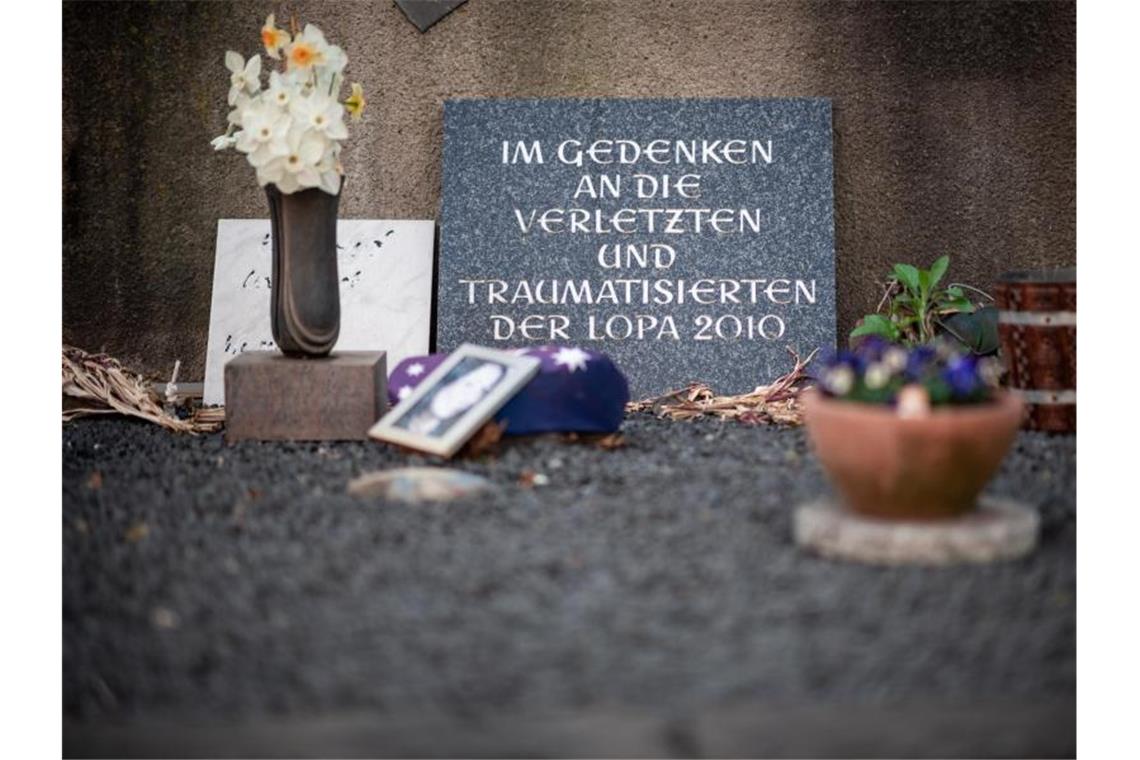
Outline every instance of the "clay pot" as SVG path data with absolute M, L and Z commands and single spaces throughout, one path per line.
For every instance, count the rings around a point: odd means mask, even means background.
M 902 418 L 890 407 L 831 399 L 814 390 L 804 394 L 803 401 L 806 426 L 816 453 L 847 507 L 859 513 L 882 518 L 920 520 L 953 517 L 972 510 L 983 487 L 991 479 L 1014 440 L 1023 416 L 1023 402 L 1013 394 L 1003 392 L 993 402 L 969 406 L 936 408 L 923 417 Z

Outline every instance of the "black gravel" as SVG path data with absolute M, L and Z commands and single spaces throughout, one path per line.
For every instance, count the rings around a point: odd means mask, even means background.
M 226 445 L 219 435 L 191 439 L 128 420 L 80 421 L 63 428 L 63 681 L 65 717 L 80 722 L 148 716 L 246 717 L 353 710 L 473 715 L 525 710 L 573 710 L 615 704 L 668 712 L 737 701 L 879 703 L 917 698 L 957 700 L 1073 698 L 1075 691 L 1075 440 L 1023 433 L 990 491 L 1038 505 L 1045 521 L 1042 545 L 1032 557 L 1011 563 L 950 569 L 886 569 L 834 563 L 799 552 L 790 541 L 791 508 L 827 489 L 802 432 L 708 422 L 670 423 L 639 415 L 626 422 L 627 447 L 609 451 L 550 438 L 513 442 L 491 457 L 455 464 L 498 482 L 501 491 L 459 503 L 410 506 L 347 496 L 345 482 L 366 471 L 427 460 L 368 443 Z M 546 487 L 519 484 L 528 469 L 548 476 Z

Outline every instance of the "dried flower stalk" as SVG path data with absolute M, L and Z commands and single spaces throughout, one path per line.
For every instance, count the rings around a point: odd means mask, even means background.
M 164 410 L 161 398 L 154 392 L 152 384 L 140 376 L 129 372 L 116 360 L 106 354 L 90 354 L 77 348 L 64 346 L 62 350 L 62 391 L 64 396 L 84 402 L 63 409 L 62 419 L 65 423 L 81 417 L 103 414 L 123 414 L 144 419 L 174 431 L 187 433 L 212 432 L 221 426 L 220 421 L 195 419 L 183 420 Z
M 627 413 L 650 412 L 676 420 L 689 420 L 708 415 L 724 420 L 733 420 L 753 424 L 777 424 L 802 425 L 802 414 L 798 398 L 807 377 L 805 370 L 819 349 L 812 351 L 804 360 L 793 349 L 789 348 L 794 364 L 792 370 L 778 378 L 770 385 L 758 387 L 749 393 L 729 396 L 717 396 L 707 384 L 697 383 L 659 396 L 631 402 L 626 407 Z

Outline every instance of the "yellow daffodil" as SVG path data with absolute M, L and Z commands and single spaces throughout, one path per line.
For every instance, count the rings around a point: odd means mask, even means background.
M 274 14 L 269 14 L 264 25 L 261 30 L 261 38 L 267 54 L 271 58 L 276 59 L 280 59 L 280 50 L 288 46 L 291 41 L 291 36 L 285 30 L 276 27 Z
M 361 83 L 352 83 L 350 96 L 344 101 L 344 105 L 349 114 L 352 119 L 356 120 L 360 119 L 367 102 L 364 96 Z

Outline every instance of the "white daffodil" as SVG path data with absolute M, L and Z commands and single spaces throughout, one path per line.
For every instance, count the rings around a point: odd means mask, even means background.
M 341 186 L 343 170 L 339 162 L 340 144 L 334 141 L 328 141 L 325 151 L 316 168 L 320 173 L 321 179 L 320 188 L 331 195 L 338 195 Z
M 274 160 L 273 164 L 280 163 L 281 173 L 277 183 L 280 190 L 284 193 L 294 192 L 298 189 L 316 187 L 321 184 L 321 175 L 316 166 L 323 156 L 326 146 L 326 139 L 319 133 L 293 126 L 287 134 L 288 154 Z
M 363 87 L 356 83 L 344 104 L 338 103 L 348 59 L 343 49 L 328 43 L 321 29 L 309 23 L 300 34 L 293 36 L 277 26 L 274 14 L 269 14 L 260 32 L 266 55 L 273 59 L 285 59 L 284 71 L 269 71 L 267 89 L 262 90 L 260 55 L 245 59 L 233 50 L 225 54 L 225 63 L 230 75 L 226 132 L 210 142 L 216 151 L 233 147 L 245 154 L 263 187 L 272 184 L 285 194 L 308 188 L 317 188 L 334 195 L 340 192 L 345 172 L 340 160 L 341 142 L 348 137 L 345 112 L 358 119 L 364 107 Z
M 342 180 L 341 174 L 334 170 L 329 170 L 320 173 L 320 182 L 319 187 L 325 192 L 331 195 L 336 195 L 339 193 Z
M 260 100 L 243 111 L 241 123 L 242 130 L 236 144 L 237 150 L 247 154 L 250 164 L 256 167 L 263 166 L 273 159 L 287 155 L 289 151 L 289 146 L 286 140 L 292 121 L 288 114 L 271 103 Z
M 344 107 L 334 99 L 317 92 L 305 97 L 299 97 L 292 100 L 289 108 L 294 120 L 298 124 L 321 133 L 331 140 L 341 140 L 347 138 L 348 132 L 343 120 Z
M 312 24 L 307 24 L 301 34 L 291 42 L 286 49 L 287 59 L 287 65 L 290 70 L 300 69 L 309 70 L 314 66 L 324 65 L 326 61 L 326 53 L 328 45 L 321 30 Z
M 237 142 L 237 137 L 234 135 L 227 135 L 229 134 L 216 137 L 210 142 L 215 151 L 221 151 L 235 146 Z
M 228 97 L 228 103 L 232 106 L 236 104 L 239 96 L 245 92 L 252 94 L 257 92 L 260 88 L 260 77 L 261 63 L 259 55 L 255 55 L 246 62 L 238 52 L 228 51 L 225 55 L 225 65 L 231 73 L 230 81 L 231 87 Z
M 261 36 L 264 47 L 268 56 L 276 60 L 280 60 L 280 50 L 286 47 L 290 44 L 291 38 L 288 32 L 275 26 L 275 15 L 271 13 L 268 16 L 264 25 L 261 30 Z
M 234 102 L 230 104 L 234 106 L 227 116 L 227 123 L 236 126 L 240 125 L 241 121 L 241 116 L 244 110 L 249 107 L 252 99 L 243 92 L 238 94 Z
M 268 98 L 272 103 L 281 108 L 288 108 L 295 85 L 294 83 L 276 71 L 271 71 L 269 81 L 269 87 L 266 94 Z
M 343 49 L 335 45 L 328 45 L 324 52 L 325 61 L 324 65 L 332 72 L 336 74 L 343 72 L 347 65 L 348 59 Z
M 284 172 L 283 159 L 277 158 L 263 166 L 255 167 L 256 176 L 258 184 L 263 187 L 273 184 L 277 185 L 278 189 L 281 189 L 281 182 Z

